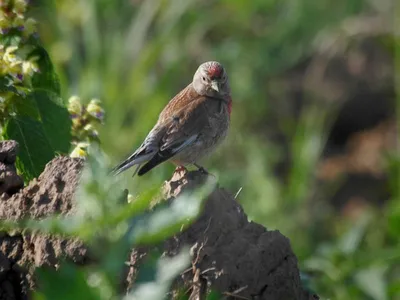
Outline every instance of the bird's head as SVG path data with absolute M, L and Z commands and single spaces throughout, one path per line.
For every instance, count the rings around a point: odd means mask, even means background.
M 229 81 L 227 75 L 223 66 L 219 62 L 213 61 L 209 61 L 201 64 L 194 75 L 193 80 L 193 86 L 197 93 L 208 96 L 218 98 L 227 98 L 230 94 L 230 90 Z

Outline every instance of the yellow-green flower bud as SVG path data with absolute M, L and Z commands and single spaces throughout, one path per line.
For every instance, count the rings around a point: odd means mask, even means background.
M 24 34 L 27 36 L 28 36 L 36 32 L 36 23 L 37 23 L 34 19 L 30 18 L 29 17 L 26 21 L 24 26 L 25 26 Z
M 87 132 L 88 136 L 93 137 L 98 137 L 98 135 L 99 135 L 97 130 L 96 129 L 93 125 L 93 124 L 88 123 L 90 124 L 85 125 L 83 129 Z
M 31 60 L 27 61 L 24 61 L 22 65 L 22 71 L 25 76 L 31 76 L 34 74 L 32 73 L 38 72 L 39 69 L 38 68 L 36 64 L 36 63 Z
M 84 130 L 90 132 L 88 131 L 92 131 L 95 130 L 94 126 L 92 124 L 88 124 L 86 125 L 85 125 L 84 129 L 83 127 Z
M 101 101 L 97 99 L 92 99 L 89 103 L 86 109 L 89 114 L 96 118 L 100 120 L 102 120 L 104 116 L 104 111 L 102 107 L 100 105 Z
M 17 0 L 15 1 L 14 2 L 14 6 L 13 11 L 17 14 L 23 14 L 26 10 L 26 2 L 23 0 Z
M 18 16 L 13 20 L 12 25 L 15 28 L 17 28 L 21 30 L 24 29 L 25 21 L 23 17 L 24 16 Z
M 72 118 L 73 120 L 82 114 L 82 105 L 79 97 L 77 96 L 73 96 L 69 98 L 68 103 L 68 110 Z
M 75 115 L 70 115 L 71 119 L 72 119 L 72 123 L 75 128 L 80 128 L 82 125 L 82 119 Z
M 86 150 L 89 145 L 90 144 L 86 143 L 81 142 L 83 143 L 78 143 L 72 152 L 71 151 L 70 157 L 72 157 L 83 158 L 87 156 L 87 152 Z
M 7 47 L 5 52 L 3 56 L 3 58 L 4 62 L 8 63 L 8 64 L 17 62 L 18 61 L 17 56 L 13 53 L 19 48 L 16 46 L 11 46 Z
M 9 27 L 11 27 L 10 21 L 5 18 L 6 17 L 0 16 L 0 28 L 1 34 L 6 33 Z

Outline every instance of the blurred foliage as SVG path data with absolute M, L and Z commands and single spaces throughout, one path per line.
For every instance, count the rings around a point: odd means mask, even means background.
M 389 197 L 378 207 L 371 205 L 349 219 L 329 202 L 335 187 L 321 185 L 317 178 L 316 169 L 328 137 L 329 129 L 341 103 L 328 103 L 310 91 L 302 105 L 296 97 L 286 91 L 287 87 L 279 79 L 308 61 L 323 49 L 335 51 L 337 47 L 346 48 L 357 34 L 357 29 L 343 26 L 348 21 L 374 14 L 385 20 L 399 19 L 399 11 L 393 12 L 392 1 L 360 0 L 315 1 L 271 0 L 206 0 L 130 0 L 68 0 L 49 1 L 32 1 L 32 16 L 41 20 L 38 31 L 54 63 L 60 78 L 62 99 L 66 99 L 72 95 L 80 95 L 82 99 L 102 98 L 107 117 L 104 125 L 99 131 L 102 148 L 116 163 L 139 145 L 156 120 L 160 111 L 170 98 L 191 81 L 194 71 L 200 63 L 211 59 L 220 61 L 225 65 L 231 81 L 233 100 L 232 122 L 229 138 L 205 164 L 219 179 L 220 184 L 234 192 L 241 189 L 238 199 L 251 219 L 271 228 L 277 228 L 290 239 L 302 270 L 308 273 L 307 285 L 324 299 L 400 299 L 400 188 L 399 184 L 400 164 L 399 151 L 392 151 L 384 157 L 388 182 Z M 130 190 L 138 194 L 153 188 L 170 176 L 173 166 L 164 164 L 144 177 L 131 180 L 129 172 L 124 177 Z M 381 38 L 383 44 L 388 45 L 396 59 L 396 76 L 395 87 L 399 88 L 400 48 L 398 37 L 387 35 Z M 276 168 L 283 161 L 289 161 L 288 170 L 282 175 Z M 400 115 L 400 94 L 397 89 L 397 116 Z M 99 195 L 95 193 L 90 197 L 84 194 L 94 204 Z M 307 85 L 306 74 L 296 84 Z M 103 282 L 105 276 L 99 275 L 96 282 Z M 286 141 L 287 150 L 277 139 Z M 338 36 L 329 36 L 334 31 Z

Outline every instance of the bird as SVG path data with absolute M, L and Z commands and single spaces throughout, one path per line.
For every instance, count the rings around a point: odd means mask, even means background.
M 206 169 L 199 165 L 199 160 L 212 153 L 215 149 L 226 137 L 229 129 L 232 106 L 231 91 L 228 76 L 222 64 L 216 61 L 209 61 L 201 64 L 194 74 L 192 82 L 189 84 L 174 97 L 169 102 L 161 112 L 156 123 L 137 150 L 114 168 L 110 173 L 117 175 L 133 166 L 137 166 L 133 175 L 142 176 L 163 162 L 169 161 L 177 165 L 175 171 L 186 170 L 187 165 L 195 166 L 202 172 L 208 173 Z

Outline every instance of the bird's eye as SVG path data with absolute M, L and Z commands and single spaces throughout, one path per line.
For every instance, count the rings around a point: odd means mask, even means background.
M 206 81 L 206 79 L 203 75 L 202 80 L 205 81 Z

